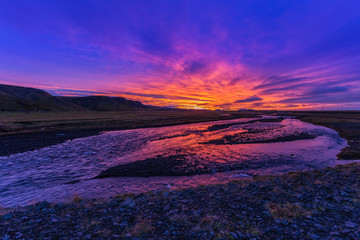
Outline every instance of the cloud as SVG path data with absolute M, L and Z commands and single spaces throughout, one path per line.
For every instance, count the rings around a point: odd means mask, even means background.
M 193 60 L 185 64 L 184 72 L 188 74 L 200 73 L 207 68 L 207 64 L 202 60 Z
M 272 88 L 278 86 L 283 86 L 283 85 L 287 86 L 290 84 L 297 84 L 302 82 L 303 81 L 308 79 L 308 77 L 298 77 L 280 76 L 272 76 L 268 78 L 263 82 L 263 83 L 253 88 L 255 89 L 253 90 L 266 89 L 270 87 Z
M 242 77 L 236 77 L 232 79 L 231 79 L 228 84 L 229 86 L 233 86 L 237 84 L 239 82 L 245 79 Z
M 186 100 L 191 100 L 195 101 L 208 102 L 209 100 L 197 98 L 181 96 L 171 95 L 167 95 L 151 94 L 141 93 L 131 92 L 121 91 L 117 91 L 115 92 L 110 92 L 110 94 L 118 94 L 129 95 L 145 97 L 160 99 L 169 99 Z
M 276 94 L 283 93 L 288 93 L 292 91 L 295 91 L 304 87 L 306 87 L 310 85 L 307 83 L 298 83 L 300 84 L 295 84 L 287 86 L 284 86 L 276 88 L 272 88 L 270 87 L 267 89 L 262 90 L 260 93 L 266 95 Z
M 252 96 L 244 99 L 238 100 L 237 100 L 233 103 L 244 103 L 255 102 L 260 101 L 263 99 L 261 98 L 256 96 Z
M 313 95 L 298 96 L 289 98 L 285 98 L 276 102 L 277 103 L 282 103 L 287 104 L 291 103 L 306 104 L 333 104 L 354 103 L 359 103 L 360 101 L 360 96 L 357 91 L 352 93 L 347 93 L 347 95 L 337 94 L 339 95 L 325 95 L 311 96 Z
M 15 85 L 40 86 L 57 94 L 80 95 L 98 94 L 111 95 L 121 95 L 153 105 L 170 106 L 238 109 L 239 103 L 259 109 L 266 108 L 301 107 L 305 104 L 340 104 L 345 102 L 357 105 L 360 86 L 360 34 L 357 30 L 360 25 L 360 1 L 332 2 L 325 4 L 315 1 L 298 2 L 286 1 L 234 1 L 225 2 L 219 1 L 122 1 L 110 0 L 100 4 L 97 0 L 71 3 L 67 1 L 40 1 L 32 3 L 5 1 L 0 10 L 0 81 Z M 248 96 L 241 100 L 238 96 Z
M 348 92 L 349 90 L 349 86 L 337 86 L 327 87 L 321 86 L 323 87 L 315 87 L 306 92 L 305 93 L 305 94 L 313 96 L 319 95 L 332 94 Z
M 106 95 L 109 93 L 107 92 L 101 91 L 85 90 L 67 89 L 62 89 L 58 88 L 60 89 L 43 89 L 53 95 L 58 96 L 81 96 L 98 95 Z
M 253 102 L 252 104 L 251 102 L 251 107 L 254 108 L 256 108 L 264 106 L 264 103 L 260 102 Z

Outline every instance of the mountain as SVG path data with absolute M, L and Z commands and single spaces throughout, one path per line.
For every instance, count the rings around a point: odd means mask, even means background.
M 148 108 L 148 107 L 137 101 L 126 100 L 125 98 L 119 97 L 96 96 L 89 96 L 85 97 L 59 97 L 63 102 L 75 104 L 75 105 L 80 106 L 86 109 L 94 111 L 124 111 L 138 109 L 144 109 Z
M 44 91 L 39 89 L 23 87 L 8 85 L 0 84 L 0 111 L 82 111 L 87 110 L 79 106 L 69 103 L 62 102 L 61 100 Z
M 139 102 L 135 101 L 127 100 L 121 97 L 92 96 L 84 97 L 60 97 L 54 96 L 44 91 L 39 89 L 16 86 L 0 84 L 0 111 L 115 111 L 138 110 L 147 109 L 148 107 Z

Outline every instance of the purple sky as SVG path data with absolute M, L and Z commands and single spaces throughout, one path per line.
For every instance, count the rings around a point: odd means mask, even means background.
M 82 95 L 101 94 L 139 100 L 146 104 L 187 108 L 232 109 L 252 108 L 257 109 L 322 109 L 360 109 L 360 4 L 359 0 L 259 1 L 255 0 L 243 1 L 154 0 L 138 1 L 92 1 L 88 0 L 66 1 L 39 0 L 25 1 L 1 1 L 0 10 L 0 83 L 37 87 L 59 95 Z

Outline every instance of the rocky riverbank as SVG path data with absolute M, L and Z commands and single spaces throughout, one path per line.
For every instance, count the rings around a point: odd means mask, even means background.
M 16 153 L 31 151 L 67 141 L 73 139 L 96 135 L 103 131 L 109 131 L 130 129 L 158 127 L 221 120 L 225 120 L 241 118 L 259 118 L 264 112 L 226 112 L 204 111 L 189 111 L 183 110 L 179 111 L 167 110 L 157 111 L 135 111 L 113 112 L 42 112 L 20 113 L 8 113 L 0 112 L 0 156 L 5 156 Z
M 333 168 L 275 176 L 256 177 L 252 180 L 237 181 L 219 185 L 206 186 L 181 190 L 170 190 L 163 192 L 150 192 L 145 194 L 122 196 L 104 201 L 97 200 L 85 201 L 75 196 L 70 203 L 54 204 L 44 202 L 18 209 L 2 209 L 2 215 L 0 219 L 0 236 L 4 239 L 162 239 L 359 239 L 360 213 L 360 164 L 352 164 Z
M 360 111 L 322 111 L 318 112 L 314 111 L 310 111 L 308 112 L 279 112 L 278 115 L 288 115 L 295 116 L 301 120 L 307 122 L 328 127 L 333 129 L 339 132 L 340 136 L 348 140 L 348 146 L 341 151 L 338 155 L 338 159 L 349 160 L 355 160 L 360 159 Z

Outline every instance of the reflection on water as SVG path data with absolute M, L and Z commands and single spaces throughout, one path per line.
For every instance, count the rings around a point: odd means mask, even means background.
M 22 205 L 37 201 L 44 200 L 53 202 L 66 200 L 75 195 L 85 198 L 107 197 L 130 192 L 136 193 L 151 190 L 159 190 L 216 183 L 242 178 L 256 174 L 276 174 L 293 171 L 326 167 L 335 165 L 336 154 L 346 145 L 346 141 L 338 136 L 336 132 L 325 127 L 317 126 L 294 119 L 286 119 L 282 121 L 269 121 L 259 122 L 253 119 L 230 120 L 164 127 L 107 132 L 97 136 L 82 138 L 34 151 L 12 155 L 7 157 L 0 157 L 0 206 L 9 206 Z M 98 179 L 91 179 L 105 170 L 114 166 L 149 159 L 165 158 L 173 155 L 186 156 L 179 171 L 190 171 L 191 176 L 154 176 L 145 178 L 136 176 Z M 294 136 L 305 134 L 310 139 L 295 140 Z M 222 139 L 238 139 L 234 142 L 215 142 Z M 266 143 L 254 143 L 254 140 L 259 140 Z M 70 182 L 77 182 L 73 184 L 64 184 Z M 284 142 L 272 141 L 278 139 Z M 150 169 L 150 176 L 154 169 Z

